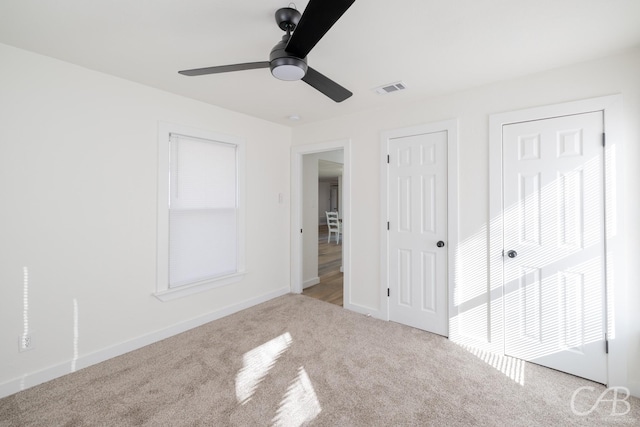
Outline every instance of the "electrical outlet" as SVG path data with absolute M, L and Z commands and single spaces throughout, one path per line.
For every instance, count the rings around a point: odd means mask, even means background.
M 31 334 L 23 334 L 19 336 L 19 351 L 22 352 L 27 351 L 32 349 L 33 347 L 32 337 Z

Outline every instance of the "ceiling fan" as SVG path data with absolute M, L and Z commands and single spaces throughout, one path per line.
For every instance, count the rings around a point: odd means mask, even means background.
M 194 76 L 262 68 L 270 68 L 273 76 L 279 79 L 288 81 L 301 80 L 313 87 L 336 102 L 341 102 L 350 97 L 353 93 L 307 65 L 307 56 L 309 52 L 356 0 L 310 0 L 303 14 L 294 8 L 288 7 L 278 9 L 275 14 L 275 18 L 278 25 L 286 33 L 281 40 L 271 51 L 269 61 L 254 62 L 178 71 L 181 75 Z

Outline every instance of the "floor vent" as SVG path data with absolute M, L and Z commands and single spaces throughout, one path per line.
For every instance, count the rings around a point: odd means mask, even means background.
M 377 94 L 383 95 L 399 91 L 404 90 L 406 89 L 406 85 L 402 82 L 394 82 L 396 83 L 392 83 L 381 86 L 373 89 Z

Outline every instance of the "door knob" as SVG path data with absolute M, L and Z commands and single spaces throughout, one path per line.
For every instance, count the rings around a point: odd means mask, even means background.
M 445 245 L 446 244 L 442 241 L 438 241 L 437 243 L 437 247 L 444 247 Z
M 517 257 L 517 252 L 515 250 L 511 250 L 507 252 L 507 256 L 510 258 L 513 258 Z

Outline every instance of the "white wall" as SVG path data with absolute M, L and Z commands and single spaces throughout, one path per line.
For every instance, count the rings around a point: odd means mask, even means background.
M 343 177 L 341 174 L 338 178 L 338 193 L 337 198 L 338 196 L 339 214 L 339 218 L 342 219 L 343 217 L 343 210 L 344 212 L 343 206 L 343 202 L 344 202 L 342 197 L 343 195 Z
M 626 194 L 626 221 L 628 268 L 629 333 L 628 358 L 629 385 L 636 396 L 640 394 L 640 310 L 636 309 L 640 301 L 640 263 L 636 262 L 640 254 L 640 201 L 638 187 L 640 177 L 640 49 L 625 54 L 550 71 L 419 102 L 405 108 L 384 108 L 374 111 L 296 127 L 293 134 L 294 145 L 342 139 L 352 139 L 352 166 L 351 197 L 352 209 L 351 240 L 352 244 L 351 259 L 352 285 L 348 303 L 363 307 L 375 316 L 386 318 L 386 303 L 380 300 L 380 277 L 377 262 L 380 258 L 380 195 L 378 189 L 371 191 L 371 183 L 380 181 L 379 135 L 382 131 L 455 118 L 459 119 L 459 241 L 450 243 L 457 244 L 460 256 L 452 267 L 456 269 L 457 291 L 470 294 L 487 291 L 487 255 L 489 183 L 488 166 L 489 144 L 489 118 L 491 114 L 618 93 L 623 95 L 624 111 Z M 460 333 L 480 339 L 487 338 L 488 313 L 486 307 L 479 306 L 461 315 Z M 388 96 L 404 96 L 400 93 Z
M 326 225 L 326 212 L 330 210 L 330 193 L 331 183 L 326 181 L 322 181 L 318 183 L 318 216 L 319 224 Z
M 291 129 L 10 47 L 0 45 L 0 316 L 0 396 L 128 350 L 256 302 L 290 291 L 289 215 Z M 153 296 L 156 281 L 157 131 L 159 120 L 244 138 L 246 142 L 246 243 L 247 275 L 241 282 L 170 302 L 161 302 Z M 27 320 L 33 339 L 33 350 L 18 353 L 18 340 Z M 283 203 L 279 203 L 279 193 L 285 195 Z
M 303 223 L 303 288 L 309 287 L 319 283 L 318 270 L 318 203 L 319 197 L 318 193 L 319 189 L 318 184 L 318 154 L 308 154 L 303 156 L 303 209 L 302 213 Z

